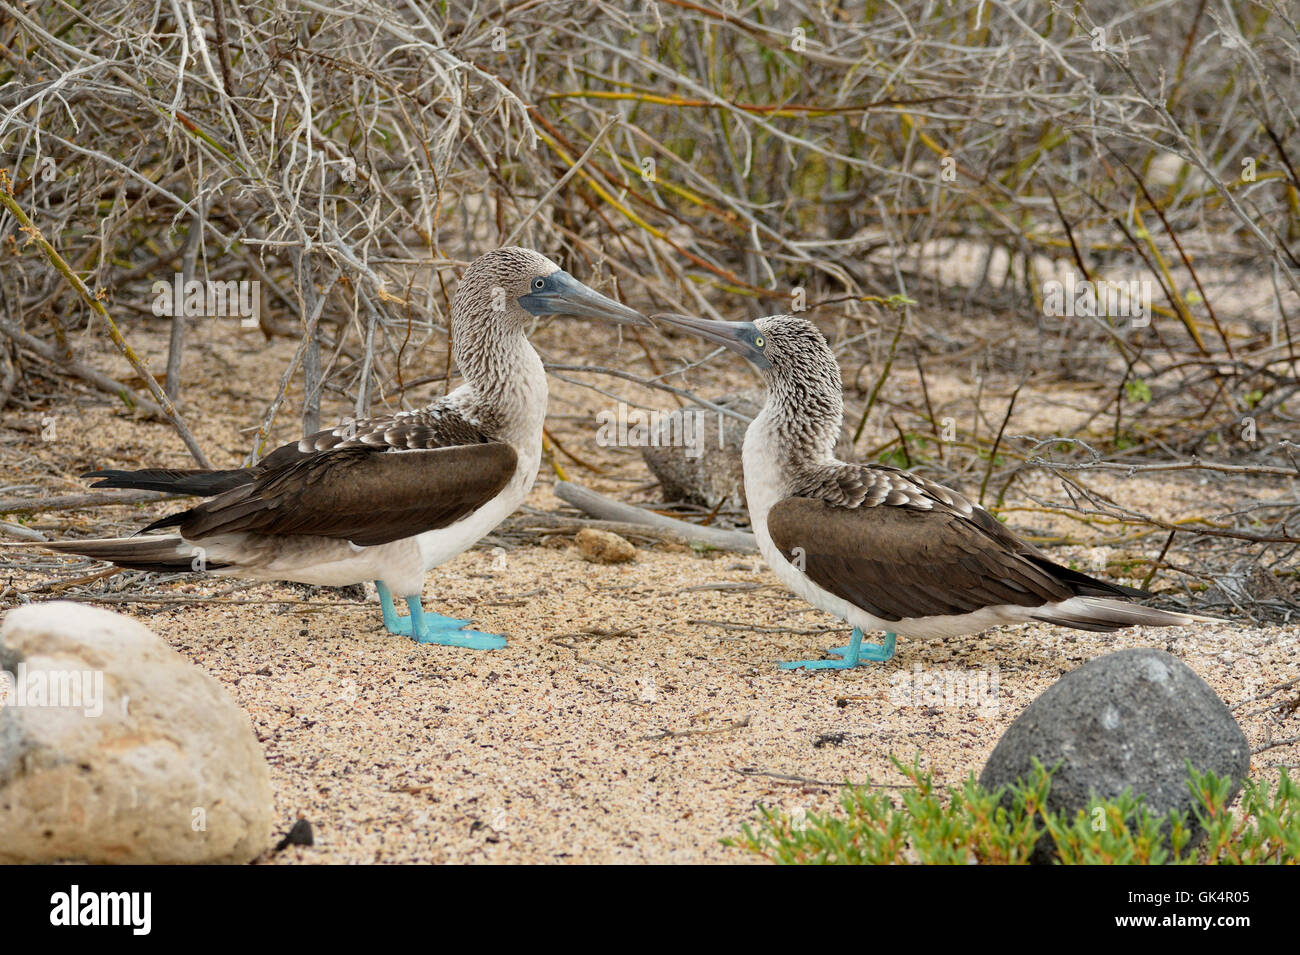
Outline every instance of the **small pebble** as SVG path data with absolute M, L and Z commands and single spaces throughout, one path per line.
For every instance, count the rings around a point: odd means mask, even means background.
M 314 840 L 313 830 L 309 820 L 300 817 L 276 846 L 273 851 L 277 853 L 292 845 L 303 846 L 314 846 Z
M 636 556 L 636 548 L 624 538 L 611 532 L 587 528 L 576 533 L 575 541 L 579 551 L 584 560 L 595 563 L 611 564 L 631 562 Z

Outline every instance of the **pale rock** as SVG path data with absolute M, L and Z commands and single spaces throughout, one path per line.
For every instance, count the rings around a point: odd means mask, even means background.
M 580 555 L 589 562 L 605 564 L 625 563 L 634 560 L 636 556 L 636 548 L 624 538 L 611 532 L 589 528 L 584 528 L 577 533 L 575 539 Z
M 17 700 L 16 693 L 1 696 L 0 743 L 0 863 L 246 863 L 269 847 L 273 821 L 273 802 L 267 763 L 247 716 L 214 678 L 184 659 L 142 624 L 119 614 L 70 602 L 49 602 L 9 610 L 0 627 L 0 668 L 33 690 L 55 671 L 89 675 L 66 684 L 84 691 L 77 707 L 58 707 Z

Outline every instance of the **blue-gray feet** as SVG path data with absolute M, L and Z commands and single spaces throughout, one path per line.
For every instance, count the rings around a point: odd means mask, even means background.
M 833 648 L 827 652 L 842 658 L 838 660 L 824 660 L 783 662 L 778 665 L 784 669 L 847 669 L 871 662 L 885 662 L 891 659 L 895 652 L 896 634 L 888 631 L 882 644 L 863 644 L 863 632 L 855 626 L 849 646 Z
M 383 582 L 375 581 L 380 600 L 384 624 L 390 633 L 412 637 L 416 642 L 424 644 L 430 643 L 471 649 L 488 650 L 504 648 L 508 642 L 501 636 L 463 629 L 472 621 L 424 612 L 418 595 L 405 597 L 411 615 L 404 617 L 398 616 L 391 593 Z

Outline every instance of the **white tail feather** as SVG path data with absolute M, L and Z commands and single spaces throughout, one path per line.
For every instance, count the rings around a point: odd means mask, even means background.
M 1159 609 L 1114 599 L 1101 597 L 1075 597 L 1058 603 L 1036 608 L 1028 614 L 1031 618 L 1074 628 L 1105 632 L 1131 626 L 1151 626 L 1158 627 L 1187 626 L 1193 623 L 1222 623 L 1231 622 L 1219 618 Z

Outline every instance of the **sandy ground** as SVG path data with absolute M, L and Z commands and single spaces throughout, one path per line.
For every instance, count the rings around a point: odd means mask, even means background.
M 382 630 L 377 604 L 301 588 L 188 578 L 159 586 L 126 574 L 62 592 L 65 581 L 98 568 L 34 553 L 0 566 L 0 606 L 73 594 L 94 595 L 147 624 L 195 664 L 217 677 L 249 714 L 271 766 L 281 832 L 302 816 L 312 822 L 317 844 L 263 856 L 265 862 L 735 862 L 748 857 L 718 843 L 755 817 L 758 804 L 811 811 L 835 805 L 840 781 L 899 783 L 888 757 L 919 758 L 942 782 L 955 784 L 980 769 L 1003 730 L 1028 703 L 1066 672 L 1104 653 L 1127 647 L 1162 646 L 1186 662 L 1233 705 L 1300 672 L 1300 625 L 1262 629 L 1228 624 L 1099 636 L 1039 625 L 918 644 L 901 639 L 893 662 L 844 672 L 781 672 L 776 661 L 817 656 L 846 636 L 835 620 L 787 596 L 756 556 L 696 553 L 673 545 L 642 546 L 633 565 L 599 566 L 584 562 L 564 535 L 492 552 L 490 542 L 433 572 L 425 588 L 426 605 L 511 637 L 507 650 L 481 653 L 413 644 Z M 0 440 L 5 494 L 81 491 L 77 472 L 89 466 L 185 465 L 185 453 L 166 426 L 135 421 L 93 394 L 72 403 L 6 412 Z M 189 368 L 203 387 L 190 389 L 185 406 L 200 440 L 221 466 L 238 462 L 292 347 L 207 331 L 193 343 Z M 635 451 L 595 447 L 593 414 L 613 399 L 554 381 L 551 429 L 567 449 L 604 470 L 597 475 L 563 458 L 575 478 L 627 500 L 650 500 L 649 478 Z M 1108 493 L 1175 515 L 1204 510 L 1204 482 L 1099 478 Z M 161 511 L 156 505 L 38 514 L 29 524 L 53 536 L 118 533 Z M 1074 397 L 1058 389 L 1022 399 L 1016 423 L 1023 429 L 1072 419 Z M 1160 548 L 1148 538 L 1113 549 L 1091 543 L 1057 551 L 1090 572 Z M 1248 703 L 1236 711 L 1254 748 L 1295 732 L 1294 718 L 1280 729 Z M 583 361 L 645 365 L 632 344 L 583 341 Z M 1300 745 L 1257 754 L 1251 775 L 1274 779 L 1278 766 L 1300 764 Z M 957 378 L 929 383 L 936 403 L 969 401 L 969 387 Z M 559 510 L 545 472 L 528 503 L 539 510 Z M 160 362 L 163 334 L 153 328 L 132 339 Z M 549 329 L 538 340 L 555 356 L 576 344 Z M 945 699 L 905 690 L 941 680 L 953 689 Z M 40 441 L 42 416 L 58 419 L 58 439 Z M 293 400 L 276 434 L 296 437 Z M 719 385 L 753 386 L 733 368 Z M 988 412 L 995 428 L 1005 402 L 998 397 Z M 609 385 L 661 407 L 664 399 Z M 120 371 L 111 356 L 98 356 L 100 367 Z M 1031 529 L 1050 530 L 1039 514 Z

